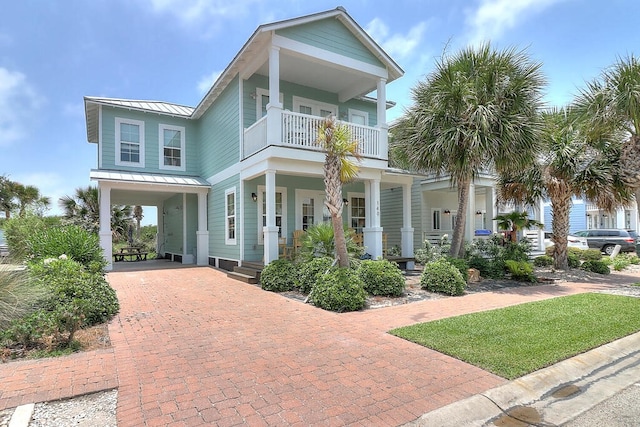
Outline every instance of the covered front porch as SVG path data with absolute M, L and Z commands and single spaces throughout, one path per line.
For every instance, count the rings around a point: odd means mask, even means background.
M 300 235 L 313 225 L 330 220 L 329 212 L 324 205 L 325 194 L 321 163 L 316 163 L 271 158 L 265 161 L 264 171 L 253 174 L 246 173 L 242 179 L 244 198 L 244 235 L 241 253 L 243 262 L 256 262 L 265 264 L 299 250 Z M 401 236 L 400 249 L 401 257 L 413 258 L 413 239 L 414 231 L 411 225 L 411 177 L 391 174 L 383 171 L 365 168 L 361 170 L 356 181 L 343 187 L 343 221 L 360 239 L 366 253 L 374 259 L 383 257 L 388 246 L 387 231 L 381 225 L 381 188 L 390 185 L 403 187 L 403 210 L 401 226 L 393 232 Z
M 128 205 L 155 206 L 157 210 L 157 219 L 158 235 L 156 251 L 160 257 L 170 253 L 171 259 L 187 264 L 208 265 L 208 245 L 209 233 L 207 227 L 207 197 L 210 187 L 206 180 L 196 177 L 187 177 L 167 175 L 132 173 L 119 171 L 93 170 L 90 175 L 92 180 L 97 181 L 99 192 L 100 230 L 100 242 L 107 264 L 107 270 L 113 270 L 111 216 L 111 205 Z

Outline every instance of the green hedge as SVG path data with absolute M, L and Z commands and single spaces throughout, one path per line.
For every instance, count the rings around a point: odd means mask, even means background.
M 463 295 L 466 284 L 459 270 L 454 266 L 444 259 L 440 259 L 426 264 L 422 273 L 420 282 L 422 288 L 432 292 L 442 293 L 454 296 Z
M 269 291 L 278 292 L 290 291 L 295 288 L 295 278 L 297 274 L 295 267 L 289 260 L 283 259 L 279 259 L 271 262 L 265 266 L 260 275 L 260 282 L 262 289 Z
M 405 286 L 405 278 L 397 263 L 382 259 L 384 260 L 363 260 L 358 270 L 358 274 L 363 281 L 365 291 L 372 295 L 391 296 L 399 296 L 403 294 Z
M 364 283 L 355 271 L 350 268 L 336 268 L 326 274 L 320 276 L 311 294 L 311 301 L 316 306 L 328 310 L 340 312 L 355 311 L 363 308 L 366 301 L 366 292 L 364 289 Z

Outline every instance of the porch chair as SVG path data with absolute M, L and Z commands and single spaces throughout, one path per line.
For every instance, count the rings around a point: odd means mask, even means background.
M 293 235 L 293 250 L 294 254 L 298 253 L 302 247 L 302 239 L 306 231 L 302 230 L 294 230 Z

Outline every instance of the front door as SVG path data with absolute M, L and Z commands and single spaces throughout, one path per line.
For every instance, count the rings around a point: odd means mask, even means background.
M 324 192 L 309 190 L 296 190 L 296 230 L 305 230 L 314 225 L 326 221 L 330 221 L 330 214 L 324 204 L 325 197 Z

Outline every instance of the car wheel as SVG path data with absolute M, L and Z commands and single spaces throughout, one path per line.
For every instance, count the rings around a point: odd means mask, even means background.
M 606 255 L 610 255 L 612 254 L 614 250 L 614 246 L 612 245 L 605 245 L 602 250 Z

